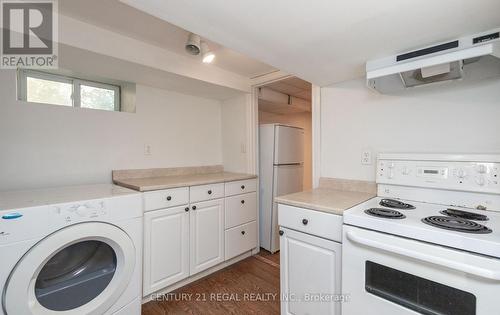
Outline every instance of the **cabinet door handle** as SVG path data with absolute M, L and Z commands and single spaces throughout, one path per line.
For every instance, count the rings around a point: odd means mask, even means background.
M 211 195 L 212 194 L 212 190 L 208 190 L 208 194 Z
M 245 189 L 245 185 L 242 185 L 241 188 L 243 191 Z
M 284 231 L 283 230 L 279 230 L 279 234 L 280 236 L 284 235 Z
M 245 202 L 245 200 L 241 200 L 241 204 L 244 204 Z
M 302 221 L 303 225 L 307 225 L 308 224 L 308 220 L 307 219 L 303 219 Z
M 198 208 L 196 206 L 192 206 L 192 210 L 196 210 Z
M 186 207 L 185 210 L 187 213 L 189 211 L 189 207 Z
M 246 232 L 244 230 L 240 232 L 242 233 L 240 234 L 245 235 Z
M 166 199 L 167 201 L 171 201 L 172 197 L 171 196 L 167 196 Z

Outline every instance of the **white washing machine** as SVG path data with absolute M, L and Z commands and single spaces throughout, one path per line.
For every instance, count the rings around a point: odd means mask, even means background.
M 137 315 L 141 314 L 142 234 L 142 199 L 139 193 L 112 185 L 93 185 L 29 191 L 9 192 L 0 193 L 0 281 L 2 296 L 2 305 L 0 315 L 48 315 L 52 314 Z

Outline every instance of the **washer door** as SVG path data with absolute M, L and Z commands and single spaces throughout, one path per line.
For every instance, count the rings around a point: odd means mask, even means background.
M 60 315 L 87 314 L 102 314 L 116 302 L 127 287 L 134 271 L 136 256 L 134 244 L 128 235 L 121 229 L 111 224 L 92 222 L 69 226 L 54 233 L 39 242 L 28 251 L 17 264 L 11 273 L 7 282 L 3 298 L 6 312 L 10 315 L 35 315 L 56 314 Z

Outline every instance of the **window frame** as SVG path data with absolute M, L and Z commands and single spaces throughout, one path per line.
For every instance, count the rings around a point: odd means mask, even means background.
M 71 99 L 72 103 L 72 107 L 99 110 L 103 109 L 99 109 L 81 107 L 81 87 L 82 85 L 91 87 L 104 89 L 114 91 L 114 111 L 119 112 L 121 111 L 121 87 L 117 85 L 83 79 L 80 78 L 45 72 L 25 69 L 18 69 L 18 98 L 23 101 L 27 101 L 27 81 L 28 77 L 45 80 L 70 84 L 72 85 L 72 95 Z M 51 104 L 49 103 L 40 103 L 43 104 Z

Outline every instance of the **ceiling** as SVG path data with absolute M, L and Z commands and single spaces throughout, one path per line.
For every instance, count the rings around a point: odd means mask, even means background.
M 90 80 L 113 80 L 118 81 L 117 83 L 130 81 L 130 78 L 134 78 L 134 83 L 174 91 L 185 94 L 205 98 L 221 100 L 225 100 L 236 97 L 241 95 L 241 91 L 195 79 L 179 75 L 169 72 L 108 56 L 73 47 L 63 44 L 59 44 L 59 71 L 63 71 L 70 75 L 81 76 L 85 77 L 91 74 Z
M 174 52 L 195 59 L 200 59 L 200 56 L 193 56 L 185 52 L 184 48 L 189 32 L 165 21 L 124 4 L 117 0 L 65 0 L 59 2 L 59 13 L 109 30 Z M 208 41 L 209 46 L 216 54 L 216 58 L 213 65 L 221 68 L 241 75 L 245 77 L 250 78 L 276 71 L 273 67 L 230 49 L 224 47 L 211 41 Z
M 192 31 L 228 47 L 320 86 L 364 76 L 365 61 L 405 51 L 465 35 L 485 31 L 500 26 L 500 1 L 496 0 L 382 0 L 378 1 L 356 0 L 343 1 L 325 0 L 255 0 L 251 1 L 203 0 L 121 0 L 121 1 L 181 27 Z
M 299 106 L 295 106 L 284 103 L 279 103 L 267 101 L 259 98 L 259 111 L 282 115 L 310 112 L 311 110 L 312 84 L 296 77 L 291 77 L 286 79 L 264 85 L 263 87 L 267 88 L 308 101 L 308 103 L 304 102 Z
M 311 101 L 312 92 L 312 88 L 311 83 L 305 81 L 295 77 L 293 77 L 275 82 L 265 85 L 265 86 L 275 91 L 310 101 Z

